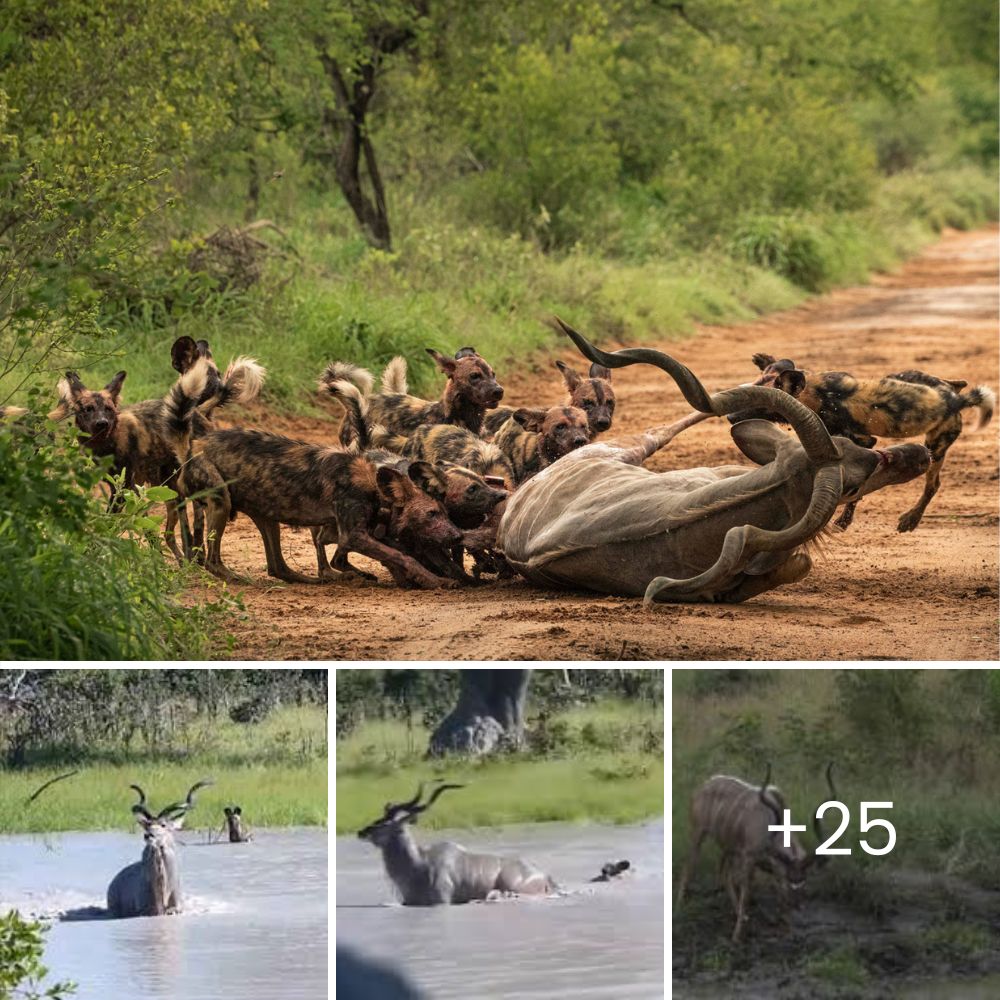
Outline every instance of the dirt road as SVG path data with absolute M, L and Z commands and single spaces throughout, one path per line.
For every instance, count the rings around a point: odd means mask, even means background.
M 244 516 L 225 533 L 226 563 L 255 581 L 243 590 L 247 619 L 234 624 L 234 658 L 297 659 L 663 659 L 667 660 L 768 659 L 909 659 L 978 660 L 998 658 L 998 456 L 996 421 L 984 433 L 963 435 L 948 454 L 940 490 L 915 533 L 897 534 L 897 516 L 916 502 L 922 480 L 865 498 L 850 530 L 831 539 L 807 580 L 737 606 L 661 605 L 646 611 L 638 600 L 539 590 L 520 580 L 449 592 L 398 591 L 378 566 L 379 584 L 283 585 L 266 578 L 260 536 Z M 869 377 L 914 367 L 998 389 L 998 236 L 994 229 L 950 234 L 894 274 L 877 278 L 871 285 L 834 292 L 796 309 L 737 327 L 702 327 L 692 338 L 653 345 L 683 360 L 713 392 L 756 375 L 749 356 L 758 351 L 789 357 L 808 370 L 838 369 Z M 689 411 L 672 382 L 663 373 L 640 365 L 614 373 L 618 407 L 612 434 L 636 432 Z M 708 421 L 683 434 L 649 464 L 655 469 L 733 463 L 739 456 L 722 421 Z M 498 374 L 512 403 L 556 402 L 562 397 L 556 371 L 518 376 L 500 366 Z M 312 574 L 316 568 L 308 530 L 284 530 L 285 554 L 293 567 Z M 296 419 L 270 424 L 274 429 L 320 443 L 334 440 L 332 424 Z M 571 348 L 558 354 L 567 361 L 581 361 Z

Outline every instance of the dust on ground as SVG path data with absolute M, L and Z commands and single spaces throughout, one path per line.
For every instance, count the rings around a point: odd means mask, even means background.
M 738 605 L 658 605 L 646 611 L 638 599 L 538 589 L 519 578 L 455 591 L 411 591 L 395 588 L 384 569 L 354 555 L 356 564 L 378 573 L 377 584 L 340 581 L 321 586 L 281 584 L 265 576 L 263 546 L 254 525 L 243 515 L 224 533 L 223 550 L 227 566 L 253 579 L 242 591 L 247 615 L 229 626 L 235 644 L 227 655 L 240 659 L 611 659 L 615 660 L 870 659 L 986 660 L 998 658 L 998 460 L 996 422 L 981 433 L 970 433 L 966 430 L 949 452 L 940 489 L 915 533 L 897 534 L 896 521 L 919 497 L 923 479 L 865 497 L 849 530 L 832 537 L 805 580 Z M 701 327 L 687 340 L 643 344 L 667 351 L 691 368 L 712 392 L 748 380 L 758 374 L 749 357 L 757 351 L 790 358 L 809 370 L 844 370 L 867 378 L 911 368 L 998 388 L 998 234 L 993 228 L 969 233 L 950 232 L 915 260 L 866 286 L 832 292 L 798 308 L 734 327 Z M 690 410 L 667 375 L 646 365 L 614 372 L 618 406 L 609 439 L 679 418 Z M 655 470 L 735 463 L 739 456 L 723 422 L 713 419 L 686 431 L 647 464 Z M 556 369 L 537 364 L 518 373 L 503 365 L 497 373 L 506 390 L 505 403 L 540 405 L 562 400 L 561 380 Z M 257 425 L 319 443 L 335 442 L 336 406 L 329 420 L 260 417 Z M 315 557 L 308 529 L 283 529 L 281 541 L 290 566 L 314 575 Z M 552 355 L 582 368 L 585 364 L 571 346 Z

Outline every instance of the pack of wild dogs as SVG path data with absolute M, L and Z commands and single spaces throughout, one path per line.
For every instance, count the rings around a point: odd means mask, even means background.
M 225 528 L 240 512 L 251 519 L 261 534 L 268 575 L 297 584 L 374 577 L 349 562 L 352 551 L 383 564 L 397 585 L 424 588 L 451 587 L 517 572 L 536 583 L 680 601 L 737 601 L 802 578 L 811 567 L 807 547 L 843 506 L 837 526 L 847 528 L 862 495 L 925 475 L 922 497 L 898 521 L 898 531 L 914 531 L 937 489 L 946 453 L 962 431 L 962 410 L 976 408 L 979 428 L 989 422 L 995 403 L 991 390 L 910 370 L 875 379 L 799 369 L 792 360 L 757 354 L 757 379 L 711 395 L 687 368 L 666 354 L 643 347 L 604 353 L 559 319 L 554 324 L 592 364 L 585 372 L 557 360 L 564 395 L 559 403 L 510 408 L 492 365 L 470 346 L 448 355 L 427 349 L 445 381 L 438 400 L 426 400 L 409 393 L 406 358 L 392 358 L 379 378 L 347 361 L 332 361 L 318 378 L 318 390 L 344 410 L 336 442 L 320 446 L 255 428 L 218 428 L 215 412 L 233 403 L 246 404 L 259 395 L 266 372 L 253 358 L 238 357 L 221 373 L 206 341 L 181 336 L 171 347 L 171 363 L 180 376 L 165 397 L 122 406 L 123 370 L 101 389 L 88 389 L 74 371 L 59 380 L 53 420 L 74 419 L 84 445 L 110 462 L 127 487 L 166 483 L 179 495 L 166 505 L 165 542 L 178 560 L 196 559 L 222 579 L 238 579 L 222 560 Z M 695 411 L 680 421 L 626 437 L 608 435 L 616 413 L 612 369 L 638 363 L 655 365 L 672 378 Z M 728 417 L 735 446 L 753 463 L 653 473 L 642 462 L 686 428 L 709 417 Z M 310 528 L 318 562 L 315 577 L 292 570 L 282 556 L 281 525 Z M 876 448 L 877 439 L 925 435 L 925 443 Z

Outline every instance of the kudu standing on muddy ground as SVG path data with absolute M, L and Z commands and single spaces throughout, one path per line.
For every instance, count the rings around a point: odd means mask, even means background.
M 416 823 L 417 816 L 429 808 L 444 791 L 465 787 L 457 784 L 442 784 L 435 788 L 426 802 L 420 805 L 426 783 L 421 782 L 416 796 L 408 802 L 386 804 L 382 817 L 357 833 L 360 839 L 369 841 L 381 850 L 386 870 L 401 896 L 404 905 L 421 906 L 464 903 L 487 898 L 495 893 L 546 894 L 556 890 L 555 881 L 535 866 L 518 858 L 472 853 L 455 843 L 446 840 L 423 848 L 415 842 L 406 824 Z
M 107 891 L 107 908 L 111 917 L 120 918 L 163 915 L 180 912 L 182 901 L 178 859 L 173 834 L 182 827 L 187 813 L 194 805 L 194 792 L 213 783 L 209 780 L 202 780 L 192 786 L 183 801 L 170 804 L 154 816 L 146 807 L 146 795 L 138 785 L 129 785 L 139 794 L 139 801 L 132 806 L 132 813 L 144 830 L 145 845 L 141 859 L 121 870 L 112 880 Z
M 812 566 L 806 547 L 825 529 L 837 507 L 885 486 L 910 480 L 927 470 L 931 456 L 925 447 L 911 443 L 880 450 L 864 448 L 843 437 L 832 437 L 816 414 L 784 392 L 760 386 L 742 386 L 711 394 L 685 366 L 655 349 L 633 348 L 607 354 L 560 321 L 561 327 L 588 359 L 613 369 L 643 362 L 667 372 L 697 413 L 626 441 L 590 444 L 565 455 L 517 490 L 507 502 L 496 541 L 511 566 L 532 582 L 623 595 L 645 595 L 645 601 L 739 602 L 806 577 Z M 641 467 L 644 461 L 686 427 L 708 416 L 723 416 L 749 407 L 769 408 L 793 426 L 794 437 L 764 421 L 748 420 L 731 427 L 734 442 L 758 468 L 736 465 L 655 472 Z
M 736 922 L 732 936 L 733 943 L 739 941 L 747 918 L 752 877 L 757 866 L 769 871 L 778 878 L 783 902 L 788 906 L 790 890 L 801 889 L 811 868 L 824 866 L 830 858 L 805 849 L 794 834 L 790 834 L 789 846 L 785 846 L 784 833 L 767 830 L 768 826 L 782 824 L 787 806 L 779 788 L 769 785 L 772 765 L 768 764 L 764 782 L 758 787 L 731 776 L 717 775 L 707 780 L 693 795 L 690 814 L 690 845 L 689 856 L 681 877 L 676 905 L 682 904 L 688 882 L 696 866 L 701 845 L 706 837 L 713 837 L 722 852 L 720 874 L 736 913 Z M 813 828 L 819 844 L 826 840 L 817 809 L 813 815 Z M 832 762 L 825 771 L 831 800 L 839 798 L 832 781 Z

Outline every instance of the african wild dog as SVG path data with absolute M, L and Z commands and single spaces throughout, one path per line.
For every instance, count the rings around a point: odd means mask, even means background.
M 381 391 L 369 397 L 370 419 L 392 433 L 408 435 L 423 424 L 449 424 L 466 428 L 476 435 L 481 432 L 485 412 L 496 407 L 503 396 L 503 388 L 497 383 L 493 370 L 479 354 L 459 352 L 461 357 L 451 358 L 431 349 L 426 349 L 448 378 L 441 399 L 433 402 L 408 394 L 405 359 L 398 357 L 389 362 L 383 375 Z M 370 373 L 355 366 L 335 363 L 326 369 L 333 379 L 344 379 L 355 384 L 363 393 L 373 382 Z M 346 418 L 341 428 L 341 442 L 347 444 L 353 434 Z
M 423 460 L 434 464 L 449 463 L 471 470 L 487 480 L 500 481 L 508 491 L 515 487 L 515 475 L 513 466 L 496 443 L 486 441 L 464 428 L 448 425 L 422 425 L 408 438 L 387 434 L 376 428 L 372 440 L 379 446 L 395 451 L 412 460 Z
M 495 434 L 493 442 L 503 453 L 513 468 L 516 485 L 520 485 L 559 458 L 589 443 L 590 436 L 587 416 L 582 409 L 571 406 L 556 406 L 546 409 L 520 409 L 514 412 L 508 421 Z
M 567 391 L 565 405 L 582 409 L 587 415 L 591 438 L 611 428 L 616 401 L 614 390 L 611 384 L 611 370 L 596 363 L 590 366 L 589 377 L 585 378 L 562 361 L 556 361 L 555 365 L 562 374 Z M 494 435 L 516 410 L 512 407 L 499 407 L 486 416 L 484 422 L 484 434 Z
M 752 359 L 762 373 L 756 384 L 769 385 L 788 393 L 819 415 L 831 434 L 843 435 L 863 447 L 873 448 L 878 437 L 903 438 L 923 434 L 931 457 L 923 492 L 916 505 L 899 518 L 897 529 L 901 532 L 912 531 L 917 527 L 927 506 L 939 488 L 941 470 L 948 450 L 962 432 L 962 409 L 978 408 L 978 418 L 972 430 L 979 430 L 989 423 L 995 407 L 995 395 L 988 387 L 980 386 L 963 394 L 967 381 L 946 380 L 915 370 L 908 370 L 876 379 L 859 379 L 847 373 L 833 371 L 813 373 L 798 369 L 790 359 L 777 360 L 768 354 L 755 354 Z M 851 523 L 857 503 L 849 503 L 836 523 L 844 529 Z M 745 411 L 728 416 L 732 423 L 757 416 L 774 419 L 773 415 Z
M 112 473 L 116 476 L 124 472 L 124 488 L 134 489 L 136 485 L 175 485 L 177 462 L 173 449 L 164 434 L 165 405 L 163 399 L 152 399 L 120 408 L 120 392 L 127 373 L 121 370 L 101 391 L 87 390 L 76 372 L 68 371 L 57 387 L 59 402 L 48 418 L 58 421 L 72 416 L 78 429 L 85 435 L 81 442 L 96 455 L 112 457 Z M 263 369 L 254 368 L 255 377 L 236 380 L 227 375 L 230 390 L 221 389 L 222 382 L 207 342 L 185 336 L 177 339 L 171 348 L 172 366 L 183 375 L 198 361 L 203 361 L 206 369 L 206 384 L 201 403 L 217 393 L 216 407 L 232 402 L 245 403 L 256 397 L 262 384 Z M 172 553 L 181 560 L 174 533 L 178 517 L 176 501 L 166 503 L 164 538 Z M 197 411 L 192 416 L 194 434 L 203 434 L 210 428 L 210 417 Z M 113 490 L 108 509 L 117 509 L 121 499 Z M 243 363 L 239 358 L 230 369 Z
M 455 528 L 466 530 L 481 527 L 492 511 L 508 496 L 501 480 L 485 477 L 470 469 L 447 462 L 433 463 L 419 459 L 414 460 L 384 449 L 372 447 L 367 416 L 367 403 L 355 386 L 343 380 L 331 378 L 329 370 L 320 377 L 319 388 L 336 398 L 350 415 L 357 434 L 351 446 L 380 468 L 387 466 L 408 477 L 415 486 L 442 505 Z M 394 484 L 393 489 L 382 494 L 385 527 L 390 541 L 399 545 L 432 570 L 462 581 L 469 579 L 464 572 L 460 534 L 456 539 L 450 555 L 437 544 L 431 546 L 411 531 L 401 532 L 397 508 L 407 504 L 406 490 L 399 484 Z M 326 561 L 325 546 L 335 540 L 328 528 L 313 531 L 320 576 L 330 575 L 330 564 Z M 337 555 L 332 566 L 342 571 L 350 569 Z
M 320 582 L 288 568 L 280 548 L 280 525 L 335 528 L 339 557 L 343 559 L 353 549 L 384 564 L 398 584 L 430 588 L 452 584 L 425 569 L 409 556 L 374 537 L 381 492 L 392 488 L 393 479 L 406 478 L 390 468 L 379 469 L 365 457 L 339 448 L 312 445 L 275 434 L 243 430 L 221 430 L 196 438 L 192 431 L 192 417 L 205 391 L 208 373 L 203 359 L 180 379 L 166 399 L 166 431 L 181 464 L 177 486 L 182 496 L 208 492 L 199 502 L 207 507 L 209 537 L 205 566 L 210 572 L 226 580 L 239 579 L 222 563 L 221 543 L 227 522 L 240 512 L 247 514 L 259 530 L 264 543 L 268 574 L 292 582 Z M 441 506 L 429 500 L 427 507 L 410 506 L 400 514 L 404 522 L 411 517 L 418 523 L 414 530 L 433 542 L 440 534 L 445 545 L 451 542 L 453 530 Z
M 407 472 L 420 488 L 443 503 L 450 518 L 457 527 L 467 529 L 478 527 L 507 495 L 503 475 L 489 475 L 475 470 L 454 459 L 425 462 L 419 459 L 415 462 L 401 454 L 406 444 L 406 439 L 385 434 L 381 428 L 371 426 L 367 400 L 353 384 L 333 376 L 330 366 L 319 379 L 319 391 L 332 395 L 343 407 L 353 429 L 348 447 L 366 456 L 377 465 L 392 464 L 400 471 Z M 372 434 L 398 446 L 398 453 L 375 445 Z M 417 467 L 409 473 L 411 464 Z

